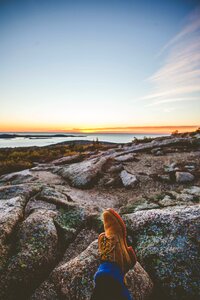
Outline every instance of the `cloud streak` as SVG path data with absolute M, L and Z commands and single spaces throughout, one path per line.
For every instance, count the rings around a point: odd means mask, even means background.
M 165 103 L 185 101 L 196 101 L 200 100 L 200 24 L 200 7 L 198 7 L 189 17 L 185 26 L 171 41 L 165 45 L 161 51 L 161 53 L 168 51 L 166 60 L 163 66 L 154 74 L 148 79 L 152 83 L 153 87 L 152 92 L 141 99 L 150 101 L 147 106 L 161 105 Z

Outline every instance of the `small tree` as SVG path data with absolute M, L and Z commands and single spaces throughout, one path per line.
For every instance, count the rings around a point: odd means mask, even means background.
M 194 132 L 200 133 L 200 127 Z
M 174 130 L 171 134 L 174 136 L 178 135 L 179 131 L 178 133 L 178 130 Z

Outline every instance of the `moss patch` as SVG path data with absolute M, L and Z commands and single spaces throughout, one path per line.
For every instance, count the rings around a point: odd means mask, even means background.
M 81 227 L 85 219 L 84 213 L 82 209 L 74 209 L 67 210 L 63 208 L 60 208 L 59 210 L 59 214 L 55 219 L 54 221 L 63 229 L 69 230 L 70 229 L 77 229 Z

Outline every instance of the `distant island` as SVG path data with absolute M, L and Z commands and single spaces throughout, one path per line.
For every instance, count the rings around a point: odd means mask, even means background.
M 85 137 L 85 135 L 74 135 L 58 134 L 49 135 L 47 134 L 34 134 L 36 135 L 32 134 L 0 134 L 0 139 L 12 139 L 20 137 L 32 139 L 50 138 L 63 137 Z

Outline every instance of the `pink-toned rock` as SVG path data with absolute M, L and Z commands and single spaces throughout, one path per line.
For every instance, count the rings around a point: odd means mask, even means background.
M 63 298 L 63 299 L 76 300 L 89 300 L 91 296 L 94 286 L 94 275 L 100 263 L 98 251 L 98 243 L 96 239 L 87 249 L 75 258 L 55 269 L 52 276 L 53 281 Z M 135 300 L 143 300 L 148 299 L 149 295 L 151 294 L 153 285 L 151 280 L 148 275 L 144 270 L 138 262 L 134 268 L 127 273 L 127 279 L 130 291 Z
M 98 178 L 99 173 L 101 172 L 102 168 L 107 161 L 109 157 L 100 157 L 102 158 L 97 157 L 97 158 L 90 159 L 84 160 L 85 161 L 79 163 L 75 163 L 67 167 L 63 167 L 59 172 L 59 173 L 64 179 L 68 180 L 71 185 L 78 188 L 85 188 L 91 186 Z

